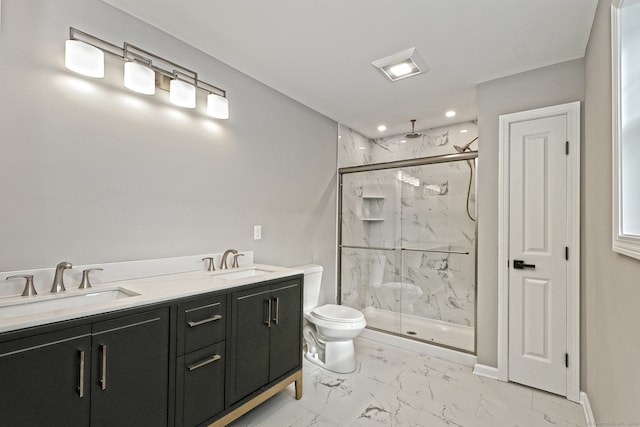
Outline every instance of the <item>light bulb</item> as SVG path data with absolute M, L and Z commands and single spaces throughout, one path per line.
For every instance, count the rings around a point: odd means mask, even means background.
M 124 85 L 129 89 L 142 94 L 151 95 L 155 94 L 155 72 L 149 67 L 137 62 L 131 61 L 124 64 Z
M 229 106 L 227 98 L 216 94 L 209 94 L 207 97 L 207 113 L 214 118 L 225 119 L 229 119 Z
M 195 108 L 196 102 L 196 88 L 191 84 L 177 79 L 173 79 L 170 83 L 170 102 L 176 105 L 187 108 Z
M 90 77 L 99 78 L 104 78 L 104 52 L 97 48 L 79 40 L 67 40 L 65 43 L 65 67 L 73 71 Z

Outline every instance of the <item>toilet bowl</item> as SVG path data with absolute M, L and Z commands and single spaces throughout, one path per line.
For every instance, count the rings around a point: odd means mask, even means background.
M 401 311 L 404 313 L 414 313 L 414 308 L 413 304 L 423 295 L 422 289 L 415 284 L 404 282 L 383 282 L 386 259 L 385 255 L 380 255 L 372 257 L 370 267 L 369 276 L 372 293 L 377 302 L 378 308 L 387 309 L 393 311 Z M 400 307 L 397 307 L 398 303 L 400 303 Z
M 304 271 L 304 299 L 303 316 L 305 320 L 303 334 L 306 344 L 305 358 L 311 362 L 328 370 L 339 373 L 349 373 L 356 370 L 356 361 L 353 340 L 366 326 L 364 315 L 358 310 L 341 305 L 329 304 L 318 306 L 322 271 L 322 267 L 318 265 L 305 265 L 294 268 Z

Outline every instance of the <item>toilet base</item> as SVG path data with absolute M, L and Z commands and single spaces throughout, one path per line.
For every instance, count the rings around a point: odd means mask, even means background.
M 348 340 L 346 341 L 330 341 L 324 343 L 324 360 L 321 359 L 317 352 L 306 351 L 304 355 L 306 359 L 315 364 L 333 372 L 344 374 L 355 372 L 357 366 L 355 357 L 355 353 L 353 340 Z

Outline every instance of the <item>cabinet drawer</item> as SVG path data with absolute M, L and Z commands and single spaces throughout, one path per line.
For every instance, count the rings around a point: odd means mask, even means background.
M 207 347 L 178 358 L 178 366 L 179 372 L 177 382 L 178 393 L 177 410 L 177 425 L 188 427 L 198 425 L 220 413 L 224 408 L 225 352 L 224 341 L 212 346 Z
M 179 305 L 179 331 L 178 354 L 180 355 L 189 353 L 193 351 L 213 344 L 223 340 L 225 336 L 226 312 L 225 296 L 217 296 Z

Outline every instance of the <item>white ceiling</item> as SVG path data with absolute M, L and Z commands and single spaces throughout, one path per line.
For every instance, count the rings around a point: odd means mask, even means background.
M 475 87 L 478 83 L 560 62 L 583 57 L 598 0 L 232 0 L 102 0 L 176 37 L 319 112 L 369 137 L 378 137 L 410 131 L 409 119 L 417 119 L 416 129 L 436 127 L 447 123 L 473 120 L 477 117 Z M 375 60 L 415 46 L 430 69 L 428 73 L 390 83 L 370 63 Z M 446 119 L 443 113 L 450 108 L 458 112 L 454 119 Z M 387 124 L 388 130 L 382 133 L 377 132 L 378 124 Z M 211 82 L 223 86 L 225 82 Z

